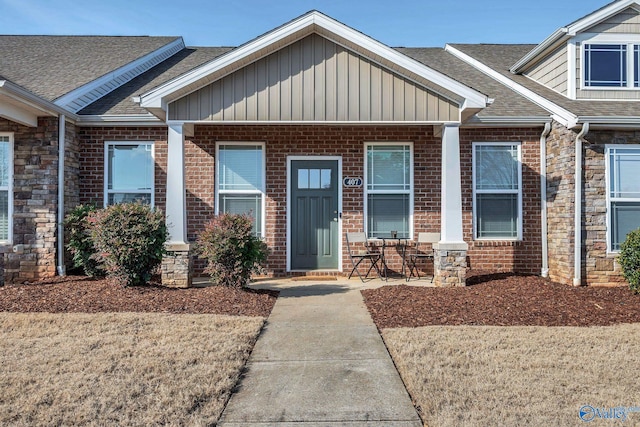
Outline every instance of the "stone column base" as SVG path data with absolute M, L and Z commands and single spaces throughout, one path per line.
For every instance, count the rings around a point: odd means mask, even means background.
M 191 287 L 193 274 L 193 256 L 190 251 L 190 244 L 166 244 L 166 253 L 163 257 L 161 264 L 162 286 L 177 288 L 186 288 Z
M 466 269 L 467 265 L 466 258 L 468 246 L 466 243 L 438 243 L 433 245 L 434 255 L 434 283 L 436 287 L 447 287 L 466 286 Z

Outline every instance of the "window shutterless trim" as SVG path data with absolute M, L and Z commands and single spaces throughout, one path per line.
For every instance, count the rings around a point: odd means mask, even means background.
M 472 184 L 473 192 L 472 209 L 473 221 L 472 219 L 474 240 L 489 241 L 494 241 L 498 240 L 505 241 L 518 241 L 522 240 L 523 232 L 523 205 L 522 201 L 523 197 L 522 182 L 522 142 L 472 142 Z M 477 157 L 476 151 L 478 146 L 488 146 L 517 147 L 518 173 L 518 189 L 477 190 L 476 186 L 477 182 L 477 167 L 476 163 Z M 517 230 L 516 237 L 478 237 L 477 194 L 517 194 L 517 207 L 518 211 L 517 220 Z
M 607 144 L 605 147 L 605 171 L 606 193 L 606 221 L 607 227 L 606 234 L 607 254 L 615 254 L 619 253 L 619 249 L 613 249 L 613 238 L 612 234 L 614 229 L 613 224 L 612 207 L 615 202 L 628 202 L 632 203 L 636 202 L 640 202 L 640 198 L 626 197 L 612 197 L 612 186 L 614 183 L 611 176 L 612 172 L 611 168 L 612 156 L 616 155 L 616 150 L 623 149 L 637 151 L 637 154 L 640 158 L 640 144 Z
M 239 195 L 261 195 L 261 222 L 260 237 L 264 238 L 266 234 L 266 157 L 266 145 L 264 142 L 230 141 L 216 141 L 215 166 L 214 199 L 214 211 L 216 215 L 220 214 L 220 194 Z M 247 146 L 260 147 L 262 154 L 262 173 L 260 185 L 261 189 L 245 190 L 219 190 L 221 165 L 220 164 L 220 146 Z
M 7 205 L 8 206 L 7 213 L 7 239 L 0 239 L 0 244 L 4 244 L 8 245 L 13 244 L 13 223 L 14 201 L 13 192 L 14 170 L 14 132 L 0 132 L 0 137 L 6 137 L 9 149 L 8 158 L 8 185 L 0 188 L 0 190 L 5 190 L 8 192 Z
M 401 142 L 397 141 L 377 141 L 375 142 L 364 142 L 364 152 L 363 173 L 364 177 L 363 190 L 363 223 L 364 231 L 368 234 L 369 227 L 368 220 L 368 194 L 389 194 L 393 195 L 402 194 L 409 194 L 408 229 L 408 238 L 412 240 L 414 233 L 414 143 L 410 141 Z M 383 190 L 381 189 L 369 190 L 368 161 L 368 149 L 373 146 L 380 146 L 409 147 L 409 189 L 395 189 Z M 406 187 L 406 183 L 401 184 Z
M 580 53 L 580 90 L 589 91 L 619 91 L 638 90 L 640 88 L 635 82 L 635 76 L 638 75 L 638 62 L 635 55 L 636 49 L 640 44 L 637 35 L 632 36 L 614 34 L 615 38 L 611 38 L 610 35 L 600 35 L 585 40 L 581 40 Z M 587 75 L 588 71 L 586 66 L 587 60 L 587 46 L 594 45 L 625 46 L 625 57 L 626 67 L 624 71 L 625 75 L 625 84 L 621 86 L 593 85 L 587 85 Z
M 116 193 L 139 193 L 150 194 L 150 206 L 155 207 L 155 143 L 152 141 L 105 141 L 104 156 L 104 167 L 103 206 L 107 208 L 109 199 L 109 194 Z M 132 146 L 135 145 L 151 145 L 151 158 L 153 162 L 151 181 L 151 190 L 128 190 L 110 189 L 108 188 L 109 168 L 109 146 Z

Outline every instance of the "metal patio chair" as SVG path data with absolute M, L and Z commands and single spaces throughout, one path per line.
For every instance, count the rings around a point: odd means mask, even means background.
M 381 259 L 381 253 L 372 251 L 368 244 L 365 232 L 346 232 L 346 238 L 347 250 L 348 250 L 351 261 L 353 267 L 348 277 L 350 279 L 355 271 L 363 283 L 372 270 L 375 269 L 379 278 L 383 278 L 378 263 Z M 365 275 L 363 276 L 358 269 L 358 266 L 365 260 L 370 261 L 370 266 Z
M 428 261 L 433 262 L 434 257 L 433 254 L 432 244 L 437 243 L 440 239 L 440 233 L 428 232 L 422 232 L 418 234 L 418 238 L 415 243 L 413 248 L 408 254 L 408 258 L 407 263 L 409 268 L 409 272 L 406 277 L 407 282 L 413 277 L 415 271 L 415 277 L 420 278 L 418 265 L 423 261 L 425 262 L 425 266 Z M 431 280 L 433 283 L 433 275 Z

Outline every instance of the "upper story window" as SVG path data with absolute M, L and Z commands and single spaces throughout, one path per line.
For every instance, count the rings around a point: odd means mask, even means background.
M 482 239 L 520 239 L 522 235 L 522 175 L 520 143 L 473 143 L 473 181 L 474 201 L 473 205 L 475 238 Z
M 622 89 L 629 88 L 640 88 L 640 44 L 630 43 L 585 43 L 583 52 L 584 54 L 583 67 L 583 88 L 613 89 L 618 88 Z
M 105 206 L 114 204 L 139 201 L 154 206 L 154 170 L 153 143 L 108 142 L 106 146 L 105 163 Z
M 366 225 L 368 237 L 388 237 L 391 231 L 396 231 L 399 238 L 410 238 L 412 231 L 412 201 L 413 184 L 412 161 L 412 145 L 405 143 L 370 143 L 366 145 L 365 168 Z

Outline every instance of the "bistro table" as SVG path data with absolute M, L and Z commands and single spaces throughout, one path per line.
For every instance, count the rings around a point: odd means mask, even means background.
M 408 238 L 385 236 L 383 237 L 376 237 L 368 239 L 368 244 L 373 244 L 381 248 L 380 257 L 382 262 L 385 281 L 388 279 L 388 269 L 385 252 L 387 247 L 394 247 L 398 248 L 402 259 L 402 267 L 401 274 L 404 278 L 406 274 L 406 249 L 410 239 Z

